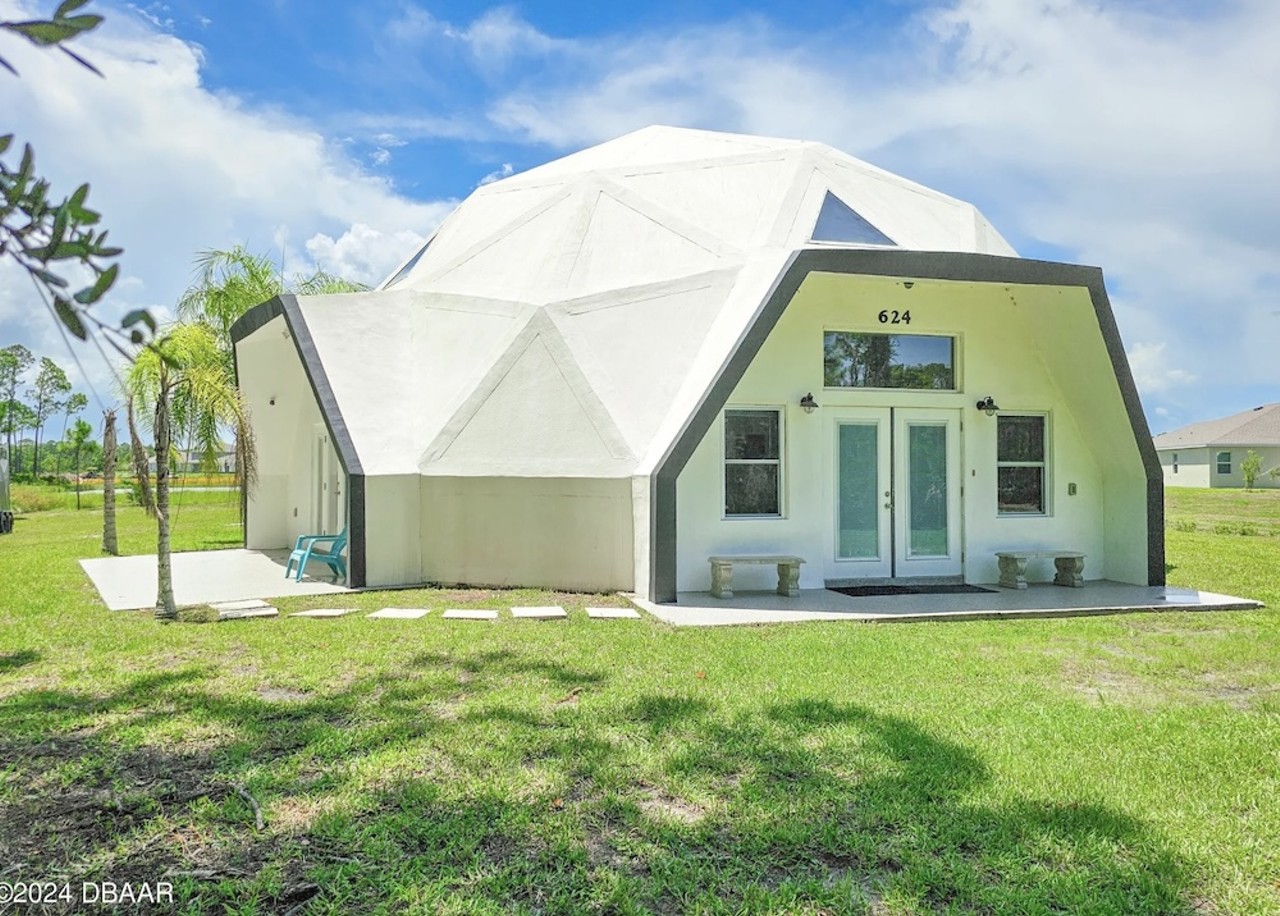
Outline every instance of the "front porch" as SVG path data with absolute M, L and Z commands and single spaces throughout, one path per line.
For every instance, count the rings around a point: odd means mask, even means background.
M 1094 579 L 1075 589 L 1046 584 L 1032 584 L 1024 590 L 999 588 L 994 584 L 983 585 L 991 591 L 950 594 L 922 594 L 868 597 L 850 597 L 828 589 L 801 589 L 796 597 L 784 597 L 773 592 L 757 591 L 736 592 L 732 599 L 716 599 L 708 592 L 680 592 L 675 603 L 656 603 L 632 597 L 637 605 L 660 619 L 677 626 L 743 625 L 826 620 L 861 622 L 901 622 L 1011 618 L 1064 617 L 1145 612 L 1259 609 L 1263 604 L 1254 600 L 1167 586 L 1148 587 Z

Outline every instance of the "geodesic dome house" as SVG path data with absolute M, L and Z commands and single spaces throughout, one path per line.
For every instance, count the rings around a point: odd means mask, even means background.
M 259 451 L 259 486 L 250 499 L 245 543 L 252 548 L 284 548 L 299 534 L 349 530 L 349 581 L 357 586 L 436 582 L 634 591 L 655 601 L 709 587 L 709 555 L 786 554 L 804 558 L 801 588 L 848 580 L 995 580 L 997 550 L 1020 547 L 1076 548 L 1089 556 L 1084 576 L 1155 585 L 1164 576 L 1160 472 L 1098 269 L 1021 259 L 974 207 L 815 143 L 653 126 L 477 189 L 390 278 L 370 293 L 274 299 L 245 314 L 234 330 L 239 381 L 253 412 Z M 741 586 L 771 588 L 769 569 L 743 569 Z

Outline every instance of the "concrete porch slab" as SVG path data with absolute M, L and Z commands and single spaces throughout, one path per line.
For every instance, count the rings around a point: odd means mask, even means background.
M 172 561 L 175 601 L 180 606 L 229 602 L 241 600 L 343 593 L 351 590 L 344 585 L 309 577 L 300 582 L 284 575 L 290 550 L 260 551 L 233 549 L 229 550 L 173 553 Z M 157 559 L 155 555 L 83 559 L 79 563 L 110 610 L 130 610 L 154 607 L 157 589 Z
M 293 612 L 288 616 L 292 617 L 315 618 L 336 618 L 345 616 L 359 612 L 357 608 L 320 608 Z
M 1086 582 L 1083 588 L 1066 588 L 1048 584 L 1032 584 L 1025 590 L 1000 589 L 992 585 L 992 592 L 855 598 L 825 589 L 803 589 L 797 597 L 783 597 L 771 592 L 738 592 L 733 599 L 716 599 L 706 592 L 679 593 L 675 604 L 656 604 L 637 597 L 630 598 L 640 607 L 667 623 L 679 626 L 741 625 L 828 620 L 863 622 L 898 622 L 1036 617 L 1082 616 L 1142 612 L 1255 609 L 1263 605 L 1254 600 L 1172 587 L 1148 587 L 1098 580 Z

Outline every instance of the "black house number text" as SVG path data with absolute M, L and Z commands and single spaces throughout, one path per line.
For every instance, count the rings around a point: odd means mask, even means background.
M 911 322 L 911 314 L 910 310 L 903 311 L 893 310 L 881 310 L 878 315 L 879 322 L 882 324 L 905 324 L 909 325 Z

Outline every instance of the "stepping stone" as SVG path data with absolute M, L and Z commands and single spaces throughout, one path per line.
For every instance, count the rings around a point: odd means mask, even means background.
M 252 607 L 234 609 L 218 609 L 218 622 L 233 620 L 263 617 L 276 617 L 280 615 L 278 609 L 264 604 Z
M 220 612 L 229 611 L 240 611 L 268 607 L 268 603 L 260 599 L 248 599 L 225 602 L 211 603 L 209 606 Z
M 351 608 L 321 608 L 294 612 L 288 616 L 294 617 L 325 618 L 334 618 L 356 613 L 359 609 Z
M 498 616 L 497 610 L 481 609 L 449 609 L 444 612 L 443 617 L 447 619 L 478 620 L 495 620 Z
M 543 607 L 512 607 L 511 612 L 513 618 L 536 619 L 544 620 L 564 618 L 568 615 L 561 606 L 545 606 Z
M 429 609 L 419 608 L 409 608 L 387 607 L 367 615 L 369 618 L 392 619 L 418 619 L 425 616 L 429 613 Z
M 639 619 L 641 616 L 637 611 L 631 608 L 615 607 L 598 607 L 596 608 L 587 608 L 588 617 L 594 619 Z

